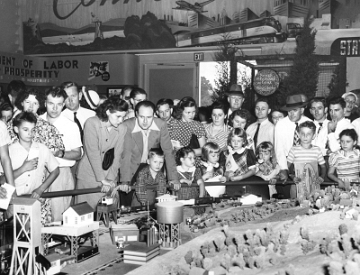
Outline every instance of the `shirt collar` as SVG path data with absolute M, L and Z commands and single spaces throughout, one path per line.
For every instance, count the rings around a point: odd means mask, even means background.
M 178 167 L 177 165 L 177 171 L 180 172 L 184 173 L 185 171 L 185 173 L 188 172 L 193 173 L 195 171 L 196 167 L 194 166 L 188 169 L 190 170 L 187 171 L 186 172 L 180 164 Z
M 245 149 L 243 146 L 242 148 L 237 150 L 233 150 L 233 148 L 229 146 L 228 147 L 229 152 L 232 156 L 232 154 L 236 153 L 240 154 L 244 152 L 245 150 Z
M 265 124 L 270 121 L 269 120 L 267 117 L 265 120 L 259 123 L 260 122 L 256 122 L 261 125 L 261 124 Z
M 133 130 L 132 129 L 132 133 L 141 132 L 144 130 L 139 126 L 138 121 L 135 117 L 135 126 Z M 148 129 L 148 130 L 159 131 L 160 131 L 160 130 L 156 124 L 154 120 L 153 121 L 151 125 Z
M 209 168 L 207 167 L 211 167 L 218 168 L 219 167 L 219 163 L 218 162 L 215 164 L 214 164 L 207 162 L 202 161 L 201 164 L 206 167 Z

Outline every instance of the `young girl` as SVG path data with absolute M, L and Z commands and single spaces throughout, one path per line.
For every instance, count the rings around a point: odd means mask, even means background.
M 277 180 L 277 176 L 280 171 L 280 167 L 277 163 L 273 144 L 270 142 L 261 142 L 256 149 L 256 155 L 258 159 L 258 163 L 256 165 L 257 169 L 256 176 L 260 177 L 264 180 L 269 182 L 269 193 L 271 199 L 274 194 L 278 194 L 276 189 L 275 186 Z
M 350 189 L 350 182 L 359 182 L 360 160 L 360 151 L 354 147 L 357 144 L 358 136 L 354 129 L 346 129 L 341 132 L 339 136 L 340 138 L 341 149 L 331 154 L 329 158 L 329 164 L 328 177 L 332 180 L 338 183 L 339 188 L 342 188 L 348 190 Z M 338 176 L 334 175 L 335 170 Z
M 189 185 L 185 187 L 181 187 L 177 194 L 179 200 L 193 199 L 194 198 L 203 197 L 205 193 L 205 189 L 203 180 L 201 174 L 200 168 L 195 168 L 195 154 L 193 150 L 189 147 L 182 147 L 176 152 L 177 172 L 180 183 L 185 183 Z
M 232 127 L 232 129 L 239 128 L 246 130 L 247 128 L 253 121 L 254 120 L 250 112 L 244 109 L 234 111 L 230 116 L 229 119 L 229 123 Z M 249 135 L 246 136 L 247 142 L 246 148 L 251 148 L 255 153 L 254 143 L 252 137 Z
M 235 128 L 229 133 L 228 140 L 228 151 L 224 152 L 224 155 L 226 159 L 225 164 L 226 169 L 225 176 L 232 181 L 237 181 L 242 180 L 254 175 L 256 171 L 256 158 L 253 150 L 247 148 L 248 143 L 247 139 L 247 135 L 244 129 L 240 128 Z
M 210 181 L 216 177 L 216 181 L 226 182 L 226 177 L 222 176 L 224 175 L 224 167 L 219 165 L 219 161 L 220 149 L 219 145 L 213 142 L 208 142 L 203 146 L 202 151 L 202 159 L 200 167 L 202 174 L 202 179 L 205 181 L 209 180 Z

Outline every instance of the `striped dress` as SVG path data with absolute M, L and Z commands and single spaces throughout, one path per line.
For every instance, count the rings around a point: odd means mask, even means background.
M 359 180 L 360 164 L 360 152 L 357 148 L 351 152 L 350 153 L 349 151 L 347 156 L 345 156 L 345 152 L 342 150 L 340 150 L 336 152 L 331 154 L 329 158 L 329 163 L 330 167 L 334 167 L 336 170 L 338 178 L 342 180 L 342 181 L 347 180 L 351 182 L 360 182 Z

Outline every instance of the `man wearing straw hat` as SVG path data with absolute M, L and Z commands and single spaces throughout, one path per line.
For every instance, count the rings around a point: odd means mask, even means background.
M 287 157 L 290 150 L 294 145 L 298 145 L 300 141 L 299 136 L 299 132 L 298 125 L 306 121 L 310 121 L 310 119 L 303 115 L 305 106 L 308 104 L 308 98 L 303 94 L 296 94 L 294 95 L 289 95 L 286 100 L 286 104 L 280 109 L 288 112 L 288 116 L 278 122 L 275 127 L 275 151 L 277 160 L 281 170 L 280 173 L 280 178 L 284 183 L 288 177 Z

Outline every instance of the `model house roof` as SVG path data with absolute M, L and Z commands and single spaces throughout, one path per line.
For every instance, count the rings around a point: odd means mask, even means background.
M 69 207 L 67 210 L 71 208 L 80 216 L 82 216 L 82 215 L 94 212 L 93 208 L 86 202 L 82 202 L 82 203 L 77 204 Z

